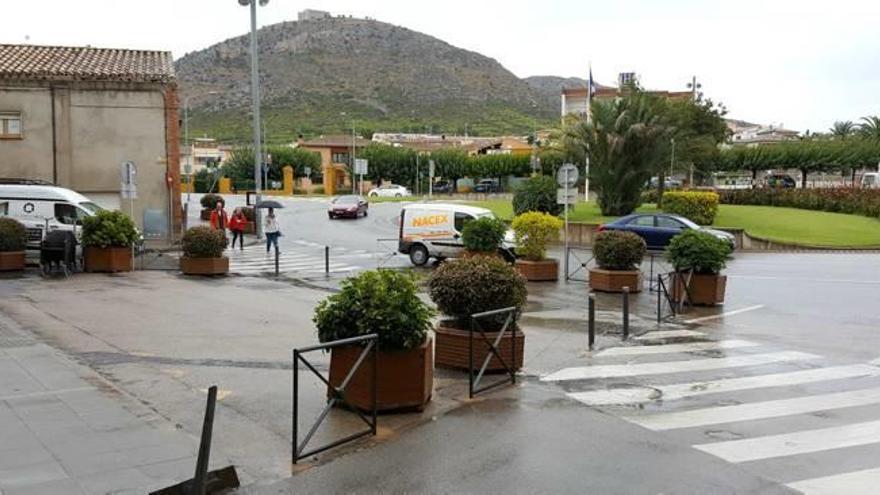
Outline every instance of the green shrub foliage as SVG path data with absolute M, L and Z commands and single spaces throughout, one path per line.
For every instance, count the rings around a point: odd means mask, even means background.
M 416 284 L 412 275 L 392 270 L 366 271 L 342 282 L 340 292 L 330 296 L 319 303 L 314 312 L 313 320 L 317 326 L 319 341 L 325 342 L 375 333 L 379 334 L 379 345 L 381 350 L 400 350 L 413 348 L 422 344 L 430 327 L 434 311 L 418 297 Z
M 126 215 L 119 211 L 101 210 L 96 215 L 83 218 L 82 241 L 83 245 L 102 248 L 111 247 L 130 247 L 136 243 L 139 235 L 133 221 Z
M 13 252 L 25 250 L 27 241 L 27 231 L 23 224 L 11 218 L 0 218 L 0 252 Z
M 638 269 L 646 252 L 646 242 L 635 233 L 623 231 L 608 230 L 597 233 L 593 241 L 593 253 L 600 268 L 607 270 L 631 270 Z
M 515 318 L 517 318 L 526 302 L 527 291 L 525 279 L 509 264 L 498 258 L 479 256 L 451 260 L 443 263 L 433 273 L 429 281 L 429 295 L 442 313 L 453 320 L 449 323 L 459 328 L 469 328 L 469 318 L 471 314 L 511 307 L 516 307 Z M 494 319 L 479 320 L 485 330 L 497 330 L 504 321 L 504 316 Z
M 552 215 L 559 215 L 562 210 L 562 206 L 557 204 L 557 185 L 551 176 L 535 176 L 522 183 L 514 193 L 513 202 L 514 215 L 520 215 L 526 212 L 532 211 L 543 212 Z
M 710 225 L 713 223 L 718 211 L 719 197 L 717 193 L 710 191 L 670 191 L 663 194 L 662 208 L 666 212 L 682 216 L 700 225 Z
M 562 220 L 550 214 L 534 211 L 530 211 L 516 216 L 513 220 L 511 226 L 515 233 L 517 245 L 517 255 L 532 261 L 539 261 L 545 259 L 548 242 L 556 240 L 563 225 Z
M 209 227 L 203 226 L 196 226 L 188 229 L 183 236 L 182 245 L 184 256 L 191 258 L 217 258 L 222 256 L 228 242 L 224 233 L 218 230 L 214 230 Z
M 487 216 L 466 222 L 462 231 L 462 241 L 465 248 L 470 251 L 477 252 L 495 252 L 499 247 L 503 239 L 507 229 L 506 225 L 503 221 L 490 216 Z
M 200 200 L 201 206 L 206 209 L 212 209 L 216 208 L 217 203 L 224 200 L 221 195 L 215 194 L 205 194 Z
M 726 204 L 760 205 L 767 206 L 788 207 L 812 210 L 854 214 L 872 217 L 880 217 L 880 189 L 843 187 L 836 188 L 790 189 L 767 188 L 719 191 L 721 203 Z
M 696 273 L 703 274 L 717 274 L 724 268 L 732 250 L 731 245 L 709 233 L 688 229 L 674 237 L 669 244 L 666 255 L 676 271 L 687 271 L 692 270 Z

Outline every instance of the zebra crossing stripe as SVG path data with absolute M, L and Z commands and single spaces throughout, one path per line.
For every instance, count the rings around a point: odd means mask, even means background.
M 880 468 L 876 468 L 799 481 L 787 484 L 788 487 L 799 491 L 806 495 L 835 495 L 839 494 L 854 495 L 873 495 L 877 493 L 880 485 Z
M 615 356 L 646 355 L 672 353 L 680 353 L 724 349 L 733 349 L 758 346 L 760 344 L 742 340 L 725 340 L 714 342 L 705 342 L 674 344 L 643 346 L 621 347 L 610 348 L 602 351 L 597 354 L 598 357 Z
M 660 399 L 668 401 L 703 395 L 753 389 L 787 386 L 850 378 L 880 376 L 880 367 L 862 364 L 857 364 L 772 374 L 723 379 L 699 382 L 692 382 L 652 386 L 646 394 L 644 388 L 636 389 L 619 389 L 599 390 L 566 394 L 572 398 L 589 406 L 608 405 L 628 405 L 642 403 Z
M 705 333 L 691 330 L 668 330 L 666 331 L 653 331 L 634 337 L 634 340 L 640 341 L 653 340 L 657 340 L 669 338 L 692 337 L 698 338 L 706 335 Z
M 650 363 L 615 365 L 606 365 L 566 368 L 542 377 L 540 381 L 561 381 L 662 374 L 710 370 L 737 367 L 755 366 L 782 362 L 807 360 L 820 358 L 816 355 L 795 351 L 782 351 L 771 353 L 691 360 Z
M 654 414 L 645 416 L 624 416 L 623 419 L 655 431 L 659 431 L 772 418 L 830 410 L 876 404 L 880 403 L 880 388 L 867 389 L 816 395 L 726 406 L 713 407 L 675 412 Z
M 880 443 L 880 421 L 871 421 L 835 427 L 802 431 L 784 434 L 706 444 L 693 445 L 695 448 L 730 462 L 736 463 L 796 455 L 871 444 Z

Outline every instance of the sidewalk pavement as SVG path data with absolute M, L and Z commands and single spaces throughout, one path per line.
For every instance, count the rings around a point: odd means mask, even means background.
M 0 451 L 0 495 L 34 494 L 66 494 L 145 493 L 193 477 L 199 440 L 178 430 L 163 418 L 124 393 L 93 371 L 68 359 L 50 347 L 39 342 L 4 315 L 0 314 Z

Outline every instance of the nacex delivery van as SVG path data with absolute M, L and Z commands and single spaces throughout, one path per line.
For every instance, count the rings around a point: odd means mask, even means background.
M 411 261 L 414 265 L 421 266 L 427 263 L 430 258 L 441 260 L 445 258 L 457 257 L 463 252 L 464 248 L 461 238 L 462 229 L 466 222 L 485 216 L 495 216 L 489 209 L 457 204 L 425 203 L 407 205 L 401 210 L 399 234 L 399 252 L 409 255 Z M 509 230 L 498 251 L 511 263 L 515 258 L 513 235 Z

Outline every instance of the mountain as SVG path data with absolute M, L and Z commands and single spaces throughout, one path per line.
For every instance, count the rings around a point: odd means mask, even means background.
M 332 17 L 327 19 L 278 23 L 259 30 L 262 110 L 269 141 L 289 141 L 297 134 L 311 135 L 350 130 L 352 118 L 360 134 L 383 131 L 463 133 L 466 125 L 471 134 L 527 133 L 535 127 L 557 123 L 559 94 L 550 82 L 536 84 L 533 77 L 523 81 L 494 60 L 475 52 L 464 50 L 422 33 L 370 19 Z M 190 98 L 192 136 L 206 133 L 224 140 L 246 140 L 250 134 L 249 36 L 235 37 L 178 59 L 175 65 L 182 96 Z
M 552 97 L 559 98 L 562 88 L 586 88 L 587 84 L 587 80 L 582 78 L 572 77 L 567 78 L 556 76 L 532 76 L 524 78 L 524 81 L 536 90 L 548 97 Z

